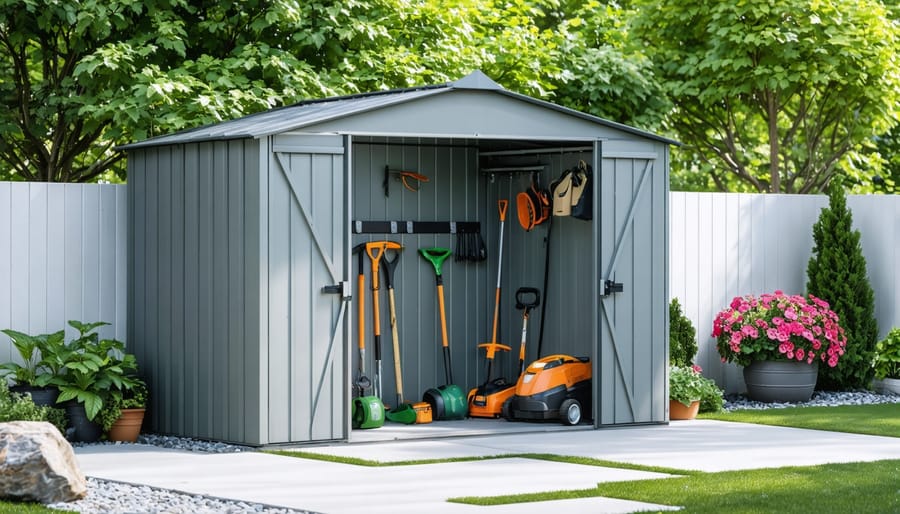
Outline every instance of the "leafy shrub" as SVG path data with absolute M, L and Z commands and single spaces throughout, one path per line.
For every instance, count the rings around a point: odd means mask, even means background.
M 718 387 L 714 381 L 702 376 L 702 382 L 700 404 L 699 413 L 710 412 L 719 412 L 723 411 L 724 401 L 723 391 Z
M 670 345 L 669 349 L 670 365 L 675 366 L 690 366 L 698 350 L 698 345 L 696 339 L 696 331 L 690 319 L 683 314 L 681 306 L 677 298 L 673 298 L 670 303 L 669 307 L 670 329 Z
M 875 377 L 879 379 L 890 378 L 900 379 L 900 328 L 893 328 L 884 339 L 878 342 L 875 348 L 875 352 L 874 367 Z
M 61 433 L 65 434 L 66 422 L 65 412 L 61 409 L 45 406 L 34 405 L 30 395 L 13 393 L 9 391 L 8 386 L 5 380 L 0 380 L 0 422 L 17 421 L 46 421 L 51 423 L 59 429 Z

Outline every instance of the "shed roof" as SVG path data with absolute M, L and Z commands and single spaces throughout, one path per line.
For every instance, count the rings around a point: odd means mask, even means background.
M 168 134 L 121 146 L 120 149 L 128 150 L 145 147 L 247 138 L 258 138 L 334 121 L 410 102 L 435 95 L 440 95 L 455 91 L 466 90 L 487 91 L 536 105 L 606 127 L 618 130 L 638 136 L 671 144 L 680 144 L 673 140 L 645 131 L 504 89 L 480 71 L 476 71 L 460 79 L 449 83 L 303 101 L 292 105 L 273 109 L 235 119 Z

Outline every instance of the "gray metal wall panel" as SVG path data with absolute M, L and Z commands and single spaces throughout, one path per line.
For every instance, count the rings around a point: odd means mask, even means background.
M 199 162 L 201 153 L 199 145 L 187 145 L 185 149 L 185 170 L 191 170 L 185 173 L 183 184 L 183 201 L 185 206 L 192 204 L 193 208 L 183 208 L 184 230 L 183 252 L 184 262 L 181 275 L 184 327 L 183 365 L 185 369 L 183 402 L 184 410 L 183 428 L 184 433 L 200 433 L 200 418 L 206 407 L 200 400 L 200 383 L 198 370 L 190 373 L 189 368 L 200 362 L 199 345 L 202 331 L 199 324 L 200 316 L 200 245 L 187 243 L 201 241 L 200 214 L 197 207 L 200 196 L 200 175 Z
M 427 137 L 438 135 L 461 137 L 470 136 L 487 137 L 496 136 L 516 138 L 589 140 L 593 138 L 623 139 L 630 140 L 636 137 L 618 129 L 490 91 L 460 91 L 445 94 L 424 96 L 411 101 L 391 106 L 390 110 L 378 110 L 359 113 L 347 118 L 332 120 L 304 127 L 301 132 L 372 134 L 392 134 Z
M 255 301 L 245 293 L 245 241 L 256 237 L 247 233 L 247 226 L 255 226 L 258 213 L 245 210 L 245 180 L 255 180 L 244 161 L 257 159 L 258 147 L 256 141 L 233 141 L 226 143 L 163 147 L 132 152 L 129 161 L 131 200 L 131 244 L 133 289 L 129 292 L 129 312 L 135 322 L 128 335 L 135 345 L 135 352 L 152 388 L 149 428 L 158 432 L 258 444 L 258 431 L 245 432 L 246 418 L 258 419 L 258 401 L 248 402 L 246 398 L 259 398 L 258 361 L 245 358 L 248 346 L 255 352 L 259 346 L 248 334 L 257 334 L 253 319 L 245 320 L 246 305 Z

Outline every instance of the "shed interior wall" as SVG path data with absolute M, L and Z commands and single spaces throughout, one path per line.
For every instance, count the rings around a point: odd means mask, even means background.
M 500 319 L 497 342 L 514 347 L 512 352 L 498 352 L 491 377 L 503 376 L 514 380 L 518 374 L 518 348 L 521 337 L 522 312 L 515 308 L 515 291 L 522 286 L 541 288 L 542 301 L 549 296 L 542 290 L 548 222 L 526 232 L 517 221 L 515 196 L 530 186 L 531 172 L 485 173 L 481 168 L 509 165 L 545 165 L 539 179 L 545 187 L 566 169 L 575 166 L 579 160 L 591 161 L 591 151 L 530 153 L 518 156 L 481 157 L 476 146 L 447 140 L 362 141 L 354 137 L 352 179 L 352 209 L 354 221 L 479 221 L 488 259 L 480 262 L 458 261 L 452 256 L 443 264 L 444 288 L 454 382 L 467 391 L 486 380 L 485 352 L 476 345 L 490 342 L 496 282 L 499 232 L 498 199 L 510 200 L 505 226 L 501 286 Z M 420 401 L 425 390 L 445 383 L 434 273 L 431 264 L 418 254 L 418 248 L 435 246 L 456 249 L 455 234 L 353 234 L 353 244 L 381 240 L 393 240 L 405 246 L 394 279 L 405 400 Z M 565 217 L 554 217 L 550 261 L 549 297 L 542 354 L 561 353 L 591 356 L 591 222 Z M 396 390 L 386 288 L 382 274 L 380 293 L 383 397 L 388 404 L 394 401 Z M 366 281 L 365 299 L 366 375 L 372 378 L 375 365 L 371 263 L 367 257 L 364 262 Z M 385 196 L 382 184 L 384 166 L 428 175 L 429 181 L 418 184 L 418 192 L 408 191 L 396 178 L 390 178 L 390 196 Z M 529 319 L 526 363 L 536 360 L 542 309 L 536 308 Z M 353 302 L 352 342 L 357 342 L 358 301 Z M 354 350 L 351 371 L 355 378 L 359 354 Z M 354 299 L 360 298 L 354 282 Z M 353 274 L 358 272 L 354 257 Z

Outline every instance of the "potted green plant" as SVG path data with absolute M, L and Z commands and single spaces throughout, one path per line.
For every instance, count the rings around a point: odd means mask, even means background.
M 719 312 L 714 320 L 712 336 L 716 338 L 716 347 L 724 362 L 733 362 L 744 367 L 744 378 L 750 398 L 761 401 L 808 401 L 814 389 L 819 363 L 832 367 L 836 367 L 845 350 L 847 340 L 838 318 L 827 302 L 814 296 L 788 295 L 776 290 L 774 294 L 764 294 L 757 298 L 752 295 L 734 298 L 729 307 Z
M 695 418 L 698 413 L 705 386 L 703 382 L 704 378 L 694 367 L 686 366 L 669 366 L 669 384 L 670 420 L 682 420 Z
M 54 405 L 59 391 L 52 383 L 55 377 L 62 373 L 62 367 L 57 358 L 64 345 L 64 331 L 34 336 L 10 329 L 3 329 L 3 333 L 9 336 L 23 363 L 11 362 L 0 364 L 0 377 L 5 377 L 12 380 L 11 392 L 29 394 L 34 402 L 39 405 Z
M 111 441 L 136 442 L 141 428 L 149 395 L 146 385 L 141 379 L 134 377 L 132 384 L 121 389 L 111 390 L 109 396 L 98 414 L 97 418 L 107 439 Z
M 78 330 L 79 336 L 67 344 L 59 356 L 66 372 L 52 380 L 58 387 L 60 392 L 58 403 L 67 402 L 66 407 L 70 422 L 74 429 L 72 437 L 75 441 L 94 441 L 99 439 L 102 433 L 102 427 L 94 421 L 106 402 L 139 385 L 136 360 L 133 355 L 125 353 L 123 343 L 114 339 L 100 339 L 96 329 L 109 323 L 97 322 L 86 324 L 76 321 L 69 321 L 69 325 Z
M 877 391 L 883 393 L 900 394 L 900 328 L 893 328 L 884 339 L 880 341 L 876 344 L 874 361 L 875 381 L 873 381 L 873 385 Z

